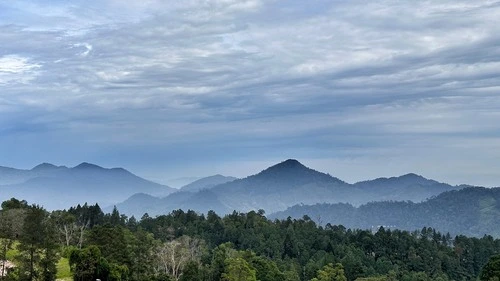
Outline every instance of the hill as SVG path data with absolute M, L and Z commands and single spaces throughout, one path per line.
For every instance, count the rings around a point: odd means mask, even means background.
M 360 188 L 369 197 L 375 198 L 377 199 L 372 201 L 405 201 L 409 200 L 415 202 L 419 202 L 443 192 L 458 189 L 461 187 L 456 187 L 445 183 L 441 183 L 434 180 L 428 179 L 414 173 L 410 173 L 398 177 L 384 178 L 380 178 L 372 180 L 355 183 L 354 186 Z
M 469 187 L 461 190 L 445 192 L 424 202 L 418 203 L 408 202 L 373 202 L 356 207 L 349 204 L 331 204 L 297 205 L 283 211 L 274 213 L 269 217 L 283 219 L 288 217 L 301 218 L 305 215 L 324 225 L 328 223 L 335 225 L 340 224 L 350 228 L 375 229 L 381 226 L 406 230 L 419 230 L 425 227 L 433 227 L 442 232 L 449 232 L 453 234 L 461 234 L 479 237 L 488 234 L 500 238 L 500 188 L 491 189 L 478 187 Z
M 186 185 L 181 187 L 180 190 L 183 191 L 192 192 L 196 192 L 205 189 L 209 189 L 217 185 L 233 181 L 237 179 L 238 178 L 228 176 L 224 176 L 219 174 L 216 175 L 203 178 L 202 178 Z
M 268 168 L 257 174 L 244 178 L 216 185 L 209 189 L 210 193 L 211 207 L 221 213 L 231 212 L 234 210 L 247 212 L 246 211 L 263 209 L 268 213 L 281 211 L 297 204 L 303 204 L 308 205 L 320 203 L 347 203 L 357 206 L 371 201 L 392 200 L 410 200 L 418 202 L 447 191 L 459 188 L 447 184 L 441 183 L 413 174 L 388 179 L 384 178 L 352 184 L 347 183 L 331 175 L 308 168 L 298 161 L 293 159 L 289 159 Z M 163 214 L 183 206 L 188 206 L 192 209 L 204 212 L 210 210 L 203 200 L 203 196 L 194 192 L 194 194 L 185 194 L 182 201 L 178 201 L 165 198 L 155 206 L 148 202 L 143 203 L 143 209 L 151 211 L 150 215 Z M 133 202 L 133 198 L 119 205 L 119 210 L 127 214 L 142 215 L 132 212 L 138 208 L 129 206 L 137 206 L 139 202 Z M 173 194 L 169 196 L 180 196 Z M 200 186 L 195 186 L 194 190 Z
M 135 193 L 144 193 L 154 196 L 166 196 L 176 190 L 169 187 L 152 182 L 139 177 L 122 168 L 113 168 L 109 169 L 85 162 L 71 168 L 44 163 L 28 170 L 0 167 L 0 200 L 4 201 L 12 197 L 23 198 L 31 202 L 36 202 L 48 209 L 64 209 L 81 202 L 98 203 L 104 206 L 124 201 Z

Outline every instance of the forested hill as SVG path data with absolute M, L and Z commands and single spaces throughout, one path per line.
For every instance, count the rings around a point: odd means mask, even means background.
M 465 236 L 451 236 L 426 227 L 419 231 L 411 232 L 381 228 L 373 231 L 347 229 L 342 226 L 327 225 L 319 228 L 311 218 L 278 220 L 272 221 L 266 218 L 263 212 L 233 213 L 222 217 L 213 212 L 203 215 L 190 211 L 177 210 L 157 217 L 143 216 L 140 220 L 120 214 L 116 209 L 105 215 L 98 205 L 79 205 L 66 211 L 47 212 L 37 205 L 29 205 L 24 201 L 13 199 L 3 203 L 0 212 L 0 260 L 8 259 L 15 265 L 6 269 L 5 281 L 40 281 L 61 279 L 79 281 L 92 281 L 98 279 L 105 281 L 291 281 L 452 281 L 489 281 L 500 273 L 500 240 L 487 236 L 479 238 L 469 238 Z
M 152 215 L 164 214 L 173 209 L 191 209 L 205 213 L 210 210 L 215 210 L 219 213 L 228 213 L 234 210 L 245 211 L 264 209 L 268 213 L 284 210 L 297 204 L 336 203 L 349 203 L 356 206 L 372 201 L 395 200 L 410 200 L 414 202 L 418 202 L 446 191 L 462 188 L 424 178 L 415 174 L 409 174 L 397 177 L 383 178 L 351 184 L 345 182 L 338 178 L 307 167 L 295 159 L 289 159 L 265 169 L 261 172 L 242 179 L 237 179 L 210 187 L 204 188 L 196 194 L 197 188 L 182 188 L 180 194 L 173 194 L 165 198 L 148 198 L 141 196 L 135 196 L 117 205 L 118 209 L 125 214 L 140 216 L 146 212 Z M 205 197 L 210 199 L 209 205 L 204 201 Z M 184 190 L 195 191 L 188 193 Z
M 286 210 L 272 214 L 270 218 L 300 218 L 306 214 L 316 222 L 338 224 L 353 228 L 370 229 L 381 225 L 399 229 L 412 230 L 422 229 L 422 227 L 429 226 L 444 232 L 480 237 L 486 234 L 496 237 L 500 237 L 500 188 L 491 188 L 469 187 L 461 190 L 445 192 L 431 199 L 421 203 L 403 202 L 373 202 L 357 207 L 347 204 L 331 204 L 297 205 Z

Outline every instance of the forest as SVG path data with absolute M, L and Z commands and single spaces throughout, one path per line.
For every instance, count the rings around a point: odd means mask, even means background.
M 428 227 L 436 228 L 441 232 L 449 232 L 452 236 L 461 234 L 480 238 L 486 234 L 500 239 L 500 188 L 468 187 L 463 189 L 444 192 L 425 201 L 416 203 L 409 201 L 386 201 L 372 202 L 356 207 L 350 204 L 341 203 L 333 204 L 297 205 L 280 212 L 269 214 L 268 218 L 286 219 L 287 217 L 300 218 L 306 214 L 322 225 L 328 223 L 344 225 L 349 228 L 364 229 L 379 225 L 390 226 L 394 228 L 405 230 L 413 230 Z
M 263 210 L 244 213 L 235 212 L 221 217 L 212 211 L 202 214 L 189 210 L 174 210 L 168 214 L 151 217 L 146 213 L 139 219 L 121 214 L 116 208 L 110 213 L 104 213 L 98 205 L 78 205 L 67 210 L 47 211 L 37 205 L 30 205 L 26 201 L 13 198 L 2 203 L 0 214 L 0 277 L 2 281 L 44 281 L 61 280 L 88 281 L 92 280 L 111 281 L 129 280 L 134 281 L 186 281 L 191 280 L 214 281 L 324 281 L 328 280 L 367 281 L 400 280 L 404 281 L 447 280 L 500 280 L 500 240 L 487 235 L 481 238 L 441 233 L 428 226 L 414 232 L 380 228 L 374 230 L 348 229 L 340 225 L 317 225 L 308 215 L 298 219 L 268 220 Z

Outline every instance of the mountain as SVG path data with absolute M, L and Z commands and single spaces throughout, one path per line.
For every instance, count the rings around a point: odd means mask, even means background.
M 0 166 L 0 186 L 5 185 L 17 184 L 22 183 L 30 179 L 43 175 L 56 173 L 59 171 L 67 169 L 67 167 L 63 166 L 56 166 L 52 164 L 47 163 L 43 163 L 36 166 L 30 170 L 17 169 L 8 167 L 4 167 Z
M 327 174 L 316 171 L 305 166 L 298 161 L 293 159 L 289 159 L 266 169 L 255 175 L 216 186 L 211 189 L 214 193 L 218 195 L 219 199 L 228 209 L 233 210 L 244 211 L 263 209 L 267 212 L 272 212 L 285 209 L 290 206 L 299 203 L 309 204 L 313 202 L 341 202 L 352 199 L 357 192 L 355 188 L 337 178 L 331 176 Z
M 181 191 L 194 192 L 201 191 L 199 190 L 205 189 L 209 189 L 217 185 L 225 183 L 236 180 L 238 178 L 228 176 L 224 176 L 219 174 L 216 175 L 207 177 L 199 179 L 180 188 Z
M 306 215 L 324 225 L 328 223 L 338 225 L 343 225 L 348 228 L 375 229 L 382 226 L 413 231 L 428 227 L 435 228 L 444 233 L 449 232 L 453 235 L 461 234 L 479 237 L 487 234 L 500 238 L 500 188 L 467 187 L 463 189 L 445 192 L 424 202 L 417 203 L 409 202 L 373 202 L 356 207 L 349 204 L 331 204 L 297 205 L 286 210 L 272 214 L 268 217 L 273 218 L 284 219 L 288 217 L 301 218 Z
M 443 192 L 459 189 L 458 187 L 428 179 L 414 173 L 410 173 L 402 176 L 387 178 L 383 178 L 355 183 L 354 186 L 360 189 L 369 196 L 377 199 L 373 201 L 405 201 L 409 200 L 415 202 L 419 202 Z
M 154 196 L 166 196 L 176 190 L 169 187 L 152 182 L 139 177 L 122 168 L 107 169 L 96 165 L 84 162 L 72 168 L 44 163 L 37 166 L 30 170 L 22 170 L 4 167 L 0 167 L 0 200 L 3 201 L 13 197 L 21 198 L 41 205 L 48 209 L 63 209 L 83 202 L 98 203 L 103 206 L 115 204 L 124 200 L 137 193 L 144 193 Z
M 165 214 L 174 209 L 186 207 L 206 213 L 210 209 L 228 212 L 235 210 L 244 212 L 252 210 L 262 209 L 269 213 L 281 211 L 298 204 L 310 205 L 320 203 L 347 203 L 357 206 L 373 201 L 394 200 L 411 200 L 415 202 L 419 202 L 443 192 L 460 188 L 441 183 L 413 174 L 408 174 L 400 177 L 388 178 L 381 178 L 354 184 L 350 184 L 330 175 L 308 168 L 295 159 L 289 159 L 268 168 L 257 174 L 241 179 L 237 179 L 211 187 L 208 192 L 202 188 L 203 182 L 196 182 L 181 189 L 183 196 L 182 200 L 174 200 L 170 197 L 180 196 L 176 193 L 166 197 L 157 203 L 144 202 L 143 210 L 150 210 L 149 215 Z M 139 210 L 135 207 L 139 204 L 132 199 L 124 202 L 118 207 L 121 212 L 129 214 L 143 215 L 131 212 Z M 195 192 L 186 192 L 191 189 Z
M 225 214 L 231 211 L 219 200 L 217 195 L 207 188 L 197 192 L 178 191 L 163 198 L 160 198 L 144 194 L 135 194 L 123 202 L 116 205 L 117 209 L 122 213 L 140 218 L 146 213 L 151 216 L 170 213 L 173 210 L 179 209 L 188 210 L 193 210 L 201 213 L 205 213 L 209 210 L 212 210 L 220 214 Z M 110 213 L 111 207 L 109 207 L 104 210 Z

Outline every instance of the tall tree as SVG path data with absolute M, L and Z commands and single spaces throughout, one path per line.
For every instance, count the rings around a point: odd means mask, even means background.
M 21 233 L 24 221 L 24 218 L 26 209 L 22 208 L 9 208 L 0 211 L 0 246 L 1 250 L 0 255 L 1 266 L 0 279 L 4 279 L 6 272 L 7 252 L 12 248 L 13 244 L 16 239 Z
M 20 264 L 20 281 L 29 281 L 38 280 L 42 273 L 38 267 L 42 258 L 42 252 L 39 250 L 43 248 L 47 238 L 46 227 L 47 214 L 45 210 L 37 205 L 32 205 L 27 211 L 19 241 L 20 243 L 18 248 L 20 252 L 19 260 Z
M 242 258 L 238 257 L 233 258 L 227 258 L 226 263 L 225 271 L 222 275 L 222 279 L 225 281 L 256 281 L 256 270 L 251 267 L 249 263 Z
M 80 241 L 75 239 L 81 230 L 76 222 L 76 217 L 72 214 L 66 211 L 58 211 L 60 210 L 52 212 L 51 216 L 59 233 L 60 238 L 62 245 L 67 246 L 65 247 L 72 245 L 76 241 L 78 242 L 77 245 L 81 245 Z
M 55 280 L 57 271 L 56 266 L 59 258 L 57 253 L 59 246 L 57 242 L 58 234 L 56 229 L 54 220 L 50 217 L 46 217 L 43 222 L 43 229 L 41 229 L 44 237 L 40 248 L 42 255 L 40 262 L 41 280 L 44 281 L 51 281 Z
M 190 261 L 198 261 L 201 255 L 201 241 L 197 239 L 194 239 L 188 236 L 183 236 L 179 238 L 162 244 L 155 251 L 160 266 L 165 274 L 172 276 L 175 280 L 179 280 L 185 266 Z
M 334 265 L 331 263 L 324 266 L 323 269 L 319 270 L 316 277 L 310 280 L 313 281 L 347 281 L 347 278 L 345 277 L 344 270 L 342 264 L 338 264 Z

